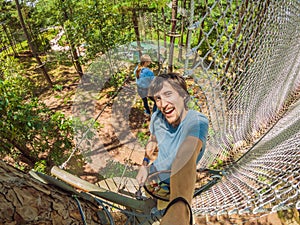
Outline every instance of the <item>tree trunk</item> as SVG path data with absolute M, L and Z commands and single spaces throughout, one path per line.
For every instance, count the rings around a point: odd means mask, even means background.
M 83 210 L 86 224 L 110 224 L 99 220 L 99 213 L 103 215 L 103 211 L 99 210 L 98 206 L 80 197 L 75 198 L 74 193 L 72 194 L 57 188 L 49 184 L 44 184 L 36 180 L 29 175 L 1 161 L 0 162 L 0 224 L 45 224 L 49 225 L 54 224 L 66 225 L 73 224 L 84 224 L 79 209 L 79 205 Z M 79 199 L 80 206 L 77 202 Z
M 157 54 L 158 68 L 157 72 L 160 73 L 161 70 L 164 62 L 163 57 L 160 52 L 161 52 L 160 49 L 160 33 L 159 26 L 158 24 L 156 28 L 157 38 L 157 43 L 158 49 Z M 160 23 L 159 22 L 158 12 L 156 15 L 156 24 Z
M 184 12 L 183 12 L 181 20 L 181 32 L 180 32 L 181 34 L 179 44 L 179 48 L 178 59 L 179 61 L 183 61 L 183 54 L 184 40 L 184 36 L 185 22 L 187 18 L 187 14 Z M 186 6 L 186 0 L 183 0 L 182 4 L 182 8 L 187 11 Z
M 21 10 L 20 5 L 18 1 L 19 0 L 15 0 L 16 6 L 17 9 L 20 22 L 21 25 L 24 32 L 30 49 L 33 55 L 36 59 L 40 69 L 41 69 L 47 81 L 52 88 L 53 84 L 45 68 L 45 66 L 42 62 L 38 55 L 36 50 L 33 45 L 31 36 L 29 34 L 24 21 Z
M 10 138 L 11 134 L 8 135 L 3 133 L 0 133 L 0 137 L 3 139 L 1 145 L 0 145 L 3 149 L 7 149 L 7 152 L 11 151 L 12 148 L 16 149 L 22 153 L 18 156 L 20 157 L 24 160 L 21 160 L 30 166 L 34 166 L 34 162 L 38 161 L 37 160 L 37 156 L 36 158 L 35 156 L 29 148 L 27 148 L 27 146 L 23 144 L 20 144 L 20 142 L 14 139 Z M 10 133 L 9 131 L 8 133 Z
M 167 48 L 167 38 L 165 29 L 163 29 L 163 33 L 164 47 Z M 161 8 L 162 16 L 163 24 L 166 24 L 166 18 L 164 8 Z M 167 51 L 165 51 L 164 54 L 164 58 L 167 59 Z
M 137 42 L 137 46 L 139 55 L 139 59 L 142 55 L 142 51 L 140 50 L 142 50 L 140 41 L 141 39 L 140 40 L 140 35 L 138 23 L 138 16 L 135 9 L 133 7 L 132 12 L 132 20 L 134 28 L 136 38 Z
M 200 25 L 201 28 L 199 30 L 198 40 L 196 45 L 197 47 L 200 43 L 203 37 L 204 23 L 205 19 L 204 21 L 203 19 Z M 203 9 L 200 5 L 199 7 L 201 15 L 200 18 L 204 18 L 207 11 L 208 5 L 207 0 L 204 1 L 204 5 Z M 198 59 L 199 55 L 200 57 L 202 56 L 197 54 L 199 53 L 196 53 L 195 55 L 194 53 L 193 66 L 197 64 Z M 189 35 L 190 37 L 190 32 L 189 31 L 187 36 Z M 187 41 L 189 38 L 189 37 L 187 37 Z
M 71 40 L 68 30 L 65 28 L 64 28 L 67 39 L 70 44 L 70 48 L 71 52 L 72 62 L 75 68 L 75 69 L 81 78 L 83 75 L 83 70 L 81 64 L 79 60 L 79 56 L 77 52 L 76 47 L 73 41 L 74 40 Z M 62 8 L 64 21 L 63 22 L 61 25 L 63 26 L 61 27 L 65 27 L 64 24 L 64 22 L 68 21 L 69 17 L 66 7 L 64 5 L 64 0 L 62 0 Z
M 2 27 L 6 36 L 13 51 L 15 57 L 16 55 L 17 57 L 17 53 L 15 49 L 14 44 L 12 40 L 12 38 L 9 34 L 8 30 L 5 24 L 3 23 L 2 22 Z
M 170 47 L 168 68 L 168 72 L 172 72 L 173 70 L 173 64 L 174 48 L 175 42 L 176 28 L 177 16 L 178 0 L 172 0 L 172 13 L 171 24 L 170 41 Z

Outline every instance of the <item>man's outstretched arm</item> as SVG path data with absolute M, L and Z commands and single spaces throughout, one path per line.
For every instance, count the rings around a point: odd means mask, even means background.
M 188 136 L 182 144 L 179 149 L 175 159 L 173 163 L 172 168 L 170 183 L 171 190 L 170 197 L 170 201 L 178 197 L 181 197 L 187 200 L 190 205 L 191 203 L 195 187 L 196 177 L 196 161 L 202 147 L 202 141 L 197 138 L 192 136 Z M 187 206 L 184 202 L 180 201 L 170 207 L 164 217 L 162 218 L 161 225 L 189 225 L 190 217 L 189 215 L 190 213 Z

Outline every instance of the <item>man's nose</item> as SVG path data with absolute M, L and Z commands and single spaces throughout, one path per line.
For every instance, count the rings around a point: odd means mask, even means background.
M 161 104 L 162 108 L 165 108 L 166 107 L 168 103 L 166 99 L 165 98 L 161 98 Z

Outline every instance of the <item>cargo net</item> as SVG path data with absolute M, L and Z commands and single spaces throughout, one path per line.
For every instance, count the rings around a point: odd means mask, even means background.
M 195 81 L 191 88 L 193 93 L 199 93 L 198 97 L 194 96 L 200 111 L 209 116 L 210 123 L 209 138 L 206 151 L 198 167 L 222 170 L 226 172 L 221 181 L 205 192 L 195 197 L 192 207 L 195 214 L 204 214 L 217 215 L 226 214 L 261 213 L 281 210 L 293 207 L 300 208 L 300 104 L 299 100 L 300 80 L 300 1 L 243 1 L 238 5 L 232 1 L 215 1 L 210 5 L 205 5 L 206 10 L 204 14 L 195 16 L 192 24 L 188 28 L 191 32 L 192 40 L 199 40 L 197 44 L 191 43 L 191 50 L 187 52 L 188 60 L 185 72 L 187 77 L 192 77 Z M 216 15 L 220 16 L 214 24 Z

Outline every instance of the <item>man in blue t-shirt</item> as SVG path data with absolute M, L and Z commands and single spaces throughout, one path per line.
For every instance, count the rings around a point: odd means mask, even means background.
M 150 129 L 151 135 L 147 145 L 144 160 L 137 176 L 137 180 L 140 185 L 144 184 L 150 172 L 157 171 L 171 170 L 171 175 L 167 182 L 170 182 L 170 202 L 168 206 L 161 222 L 162 225 L 184 225 L 192 222 L 190 206 L 194 191 L 196 179 L 196 166 L 203 154 L 205 149 L 208 130 L 208 119 L 202 114 L 196 111 L 188 109 L 187 104 L 190 98 L 184 78 L 174 73 L 158 75 L 151 83 L 149 90 L 149 96 L 153 96 L 158 109 L 151 117 Z M 150 160 L 152 160 L 154 152 L 158 148 L 158 156 L 149 167 Z

